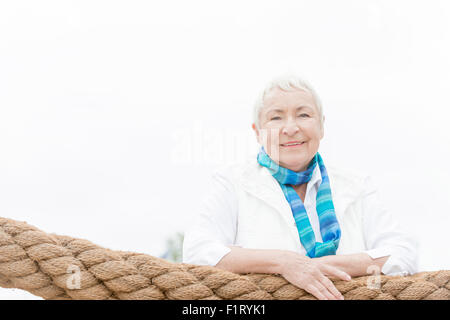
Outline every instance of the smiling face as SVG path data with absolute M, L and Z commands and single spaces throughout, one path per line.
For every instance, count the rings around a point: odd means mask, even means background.
M 266 96 L 264 100 L 264 105 L 259 115 L 260 129 L 256 128 L 255 124 L 251 125 L 256 134 L 258 143 L 263 146 L 270 158 L 281 166 L 289 169 L 293 171 L 304 171 L 319 149 L 320 141 L 323 137 L 324 133 L 323 126 L 320 120 L 320 115 L 311 93 L 303 90 L 285 91 L 278 88 L 273 88 Z M 286 145 L 290 141 L 300 142 L 302 144 L 290 146 Z

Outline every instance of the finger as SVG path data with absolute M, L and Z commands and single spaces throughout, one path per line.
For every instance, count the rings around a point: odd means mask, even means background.
M 351 276 L 345 272 L 337 268 L 330 266 L 331 265 L 322 264 L 321 267 L 321 271 L 328 275 L 330 275 L 342 280 L 348 281 L 351 280 Z
M 320 300 L 330 300 L 325 296 L 323 295 L 319 289 L 312 284 L 309 284 L 309 285 L 305 287 L 305 290 L 315 297 Z
M 320 281 L 316 281 L 314 285 L 323 295 L 327 297 L 328 300 L 338 300 L 338 298 L 333 295 Z
M 344 299 L 343 295 L 339 292 L 331 280 L 324 276 L 323 277 L 321 280 L 321 283 L 327 288 L 329 292 L 331 292 L 334 296 L 335 297 L 340 300 L 344 300 Z

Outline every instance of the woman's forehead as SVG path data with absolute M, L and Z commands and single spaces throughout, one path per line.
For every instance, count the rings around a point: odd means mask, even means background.
M 314 101 L 308 100 L 298 99 L 286 101 L 281 99 L 276 99 L 274 100 L 269 100 L 268 103 L 265 103 L 262 111 L 263 113 L 276 112 L 282 112 L 280 113 L 291 111 L 315 111 L 317 108 Z
M 297 108 L 301 106 L 308 107 L 314 107 L 315 105 L 313 95 L 308 91 L 301 90 L 301 89 L 289 91 L 285 91 L 277 88 L 270 91 L 265 97 L 264 102 L 264 106 L 266 110 L 273 109 L 280 109 L 293 108 Z
M 271 107 L 266 109 L 266 113 L 271 112 L 281 112 L 279 113 L 285 112 L 287 108 L 282 108 L 274 106 Z M 306 105 L 300 105 L 295 108 L 295 111 L 308 110 L 313 111 L 314 108 L 312 106 Z

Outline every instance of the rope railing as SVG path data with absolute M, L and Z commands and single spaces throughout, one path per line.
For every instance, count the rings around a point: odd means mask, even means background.
M 249 299 L 268 300 L 303 300 L 316 298 L 305 291 L 291 284 L 280 275 L 266 274 L 236 274 L 214 267 L 172 262 L 146 254 L 105 249 L 86 240 L 53 234 L 49 234 L 27 223 L 0 217 L 0 287 L 22 289 L 45 299 L 69 299 L 98 300 L 121 299 L 146 300 L 150 299 L 163 300 L 218 300 L 227 299 L 245 300 Z M 396 276 L 374 275 L 355 278 L 350 281 L 333 280 L 336 287 L 343 295 L 345 299 L 418 300 L 450 300 L 450 270 L 422 272 L 409 276 Z

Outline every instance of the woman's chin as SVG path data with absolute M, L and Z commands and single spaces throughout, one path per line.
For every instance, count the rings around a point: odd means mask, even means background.
M 305 167 L 305 163 L 307 163 L 307 160 L 303 161 L 303 157 L 297 157 L 299 156 L 295 157 L 280 157 L 280 162 L 282 165 L 284 167 L 294 171 L 299 171 L 303 168 Z
M 285 160 L 285 162 L 292 163 L 292 164 L 302 162 L 302 161 L 307 159 L 307 156 L 305 152 L 303 151 L 292 151 L 284 152 L 286 151 L 281 151 L 279 156 L 281 161 Z

